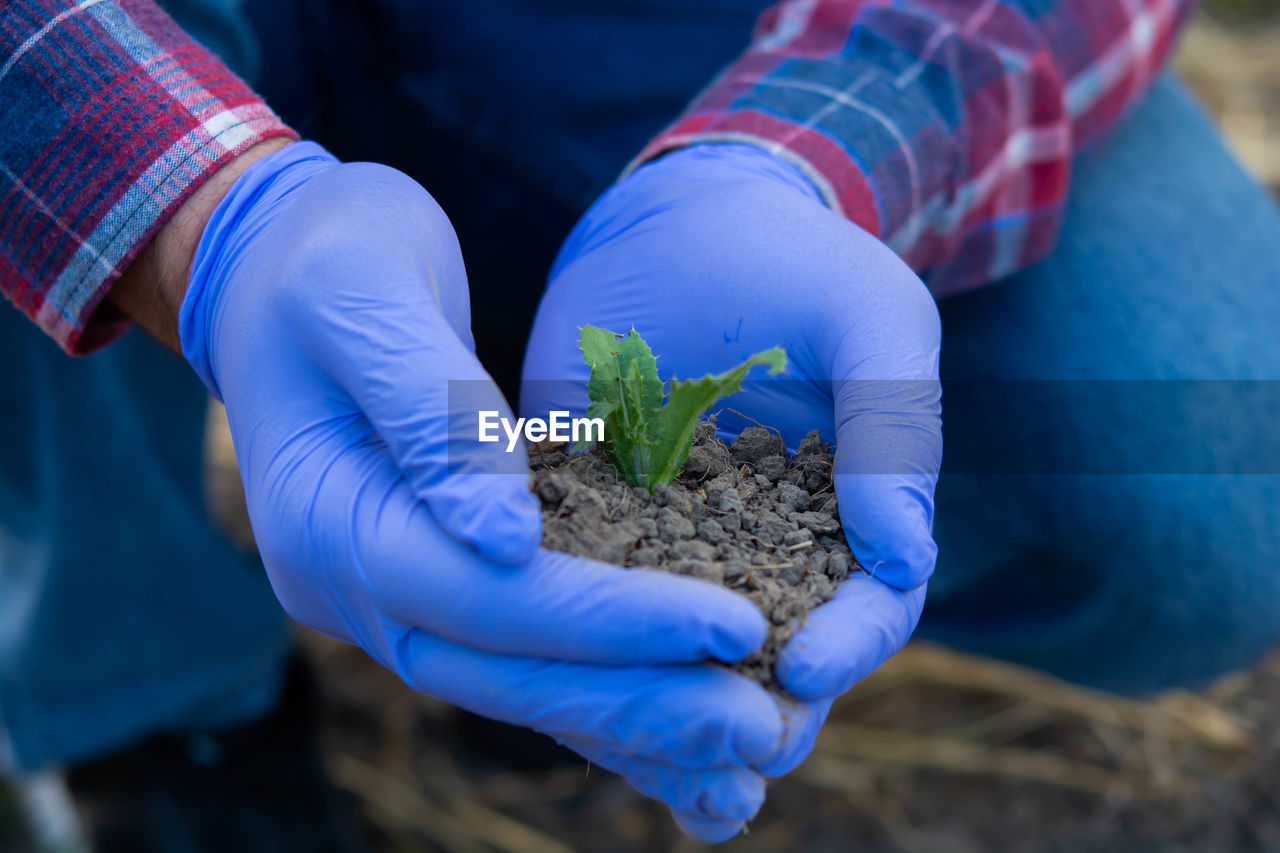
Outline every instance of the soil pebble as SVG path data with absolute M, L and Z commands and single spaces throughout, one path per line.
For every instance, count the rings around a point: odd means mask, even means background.
M 785 446 L 781 437 L 777 433 L 761 427 L 750 427 L 743 430 L 733 441 L 730 448 L 735 463 L 745 463 L 754 465 L 769 456 L 785 454 Z
M 732 667 L 777 692 L 783 691 L 773 674 L 779 650 L 802 625 L 809 611 L 828 600 L 844 577 L 860 568 L 844 537 L 833 489 L 831 446 L 814 431 L 802 440 L 794 457 L 789 457 L 778 433 L 755 427 L 744 430 L 729 446 L 716 436 L 713 420 L 699 423 L 688 461 L 676 479 L 649 492 L 623 483 L 598 447 L 574 457 L 536 447 L 531 450 L 532 490 L 542 503 L 545 547 L 630 567 L 646 567 L 716 582 L 745 595 L 762 609 L 771 626 L 763 650 Z

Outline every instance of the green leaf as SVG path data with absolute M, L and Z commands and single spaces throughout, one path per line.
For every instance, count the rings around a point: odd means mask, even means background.
M 603 446 L 611 462 L 629 482 L 639 483 L 643 473 L 652 467 L 651 453 L 659 435 L 658 414 L 662 404 L 664 387 L 658 376 L 655 357 L 647 344 L 634 329 L 623 339 L 616 333 L 593 326 L 583 326 L 580 330 L 580 346 L 591 369 L 587 392 L 591 401 L 587 417 L 603 417 L 605 424 Z
M 660 428 L 655 457 L 661 464 L 653 473 L 652 482 L 668 482 L 677 475 L 687 459 L 691 449 L 696 425 L 701 416 L 720 398 L 735 393 L 752 366 L 767 365 L 771 376 L 786 369 L 786 353 L 778 346 L 752 356 L 736 367 L 722 374 L 705 376 L 699 379 L 684 381 L 673 379 L 668 399 L 659 416 Z
M 605 435 L 609 435 L 607 425 L 613 412 L 616 408 L 616 404 L 604 401 L 591 401 L 585 413 L 585 417 L 589 419 L 599 418 L 606 423 Z M 571 443 L 570 453 L 578 453 L 588 448 L 593 442 L 583 439 Z
M 785 351 L 777 347 L 757 354 L 728 372 L 689 381 L 673 380 L 670 395 L 663 406 L 664 386 L 658 376 L 655 358 L 646 342 L 633 328 L 625 338 L 611 331 L 588 325 L 580 328 L 579 345 L 591 370 L 588 386 L 590 404 L 586 416 L 603 418 L 605 426 L 603 447 L 612 464 L 628 482 L 650 489 L 659 482 L 668 482 L 679 473 L 691 449 L 696 424 L 703 413 L 721 397 L 736 392 L 752 365 L 768 365 L 771 375 L 786 369 Z

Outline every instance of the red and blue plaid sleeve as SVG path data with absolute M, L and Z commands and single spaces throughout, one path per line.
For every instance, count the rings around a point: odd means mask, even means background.
M 938 297 L 1000 278 L 1044 257 L 1054 244 L 1064 205 L 1072 157 L 1101 135 L 1145 89 L 1159 70 L 1196 0 L 789 0 L 773 6 L 760 18 L 750 47 L 701 93 L 679 119 L 651 142 L 629 168 L 677 147 L 708 141 L 756 144 L 796 164 L 816 184 L 829 206 L 886 242 L 923 276 Z
M 96 307 L 132 259 L 190 194 L 225 163 L 261 140 L 293 134 L 239 78 L 183 32 L 152 0 L 5 0 L 0 5 L 0 239 L 0 285 L 5 295 L 68 351 L 83 352 L 109 342 L 128 325 L 121 320 L 91 320 Z

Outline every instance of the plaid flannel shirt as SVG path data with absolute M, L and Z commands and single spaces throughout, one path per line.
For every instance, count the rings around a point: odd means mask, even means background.
M 653 140 L 629 168 L 671 149 L 701 142 L 737 142 L 758 145 L 794 163 L 814 182 L 829 206 L 884 241 L 924 277 L 937 297 L 1002 278 L 1046 256 L 1054 243 L 1064 206 L 1072 157 L 1114 124 L 1157 74 L 1196 0 L 788 0 L 771 7 L 759 20 L 750 47 L 698 96 L 678 120 Z
M 0 285 L 5 295 L 69 352 L 84 352 L 109 341 L 128 327 L 125 321 L 100 315 L 88 322 L 113 282 L 187 197 L 222 166 L 249 147 L 268 138 L 293 134 L 245 84 L 189 37 L 150 0 L 4 0 L 0 5 L 0 240 Z
M 634 163 L 695 142 L 744 142 L 761 146 L 797 164 L 813 180 L 831 207 L 885 241 L 924 274 L 938 296 L 996 279 L 1043 257 L 1052 246 L 1064 204 L 1071 157 L 1116 121 L 1156 74 L 1195 0 L 786 0 L 763 14 L 751 44 Z M 186 197 L 232 157 L 265 138 L 292 134 L 246 86 L 147 0 L 3 0 L 0 11 L 0 192 L 0 286 L 5 294 L 69 351 L 82 352 L 106 342 L 124 327 L 120 320 L 89 319 L 115 279 Z

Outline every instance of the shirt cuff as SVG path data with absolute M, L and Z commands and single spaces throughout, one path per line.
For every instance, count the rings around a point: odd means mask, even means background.
M 85 242 L 76 254 L 88 253 L 64 272 L 62 290 L 55 286 L 34 319 L 71 354 L 85 354 L 110 343 L 132 327 L 131 321 L 98 309 L 105 296 L 131 262 L 188 197 L 221 168 L 258 143 L 278 137 L 297 139 L 297 134 L 281 121 L 260 101 L 225 110 L 192 125 L 186 134 L 150 165 L 113 207 L 107 220 L 120 223 L 114 237 L 106 245 L 107 252 L 102 264 L 90 260 L 98 251 Z M 110 252 L 124 248 L 118 260 L 111 264 Z
M 70 354 L 83 354 L 111 342 L 131 325 L 113 311 L 96 311 L 118 277 L 187 198 L 222 167 L 255 144 L 277 137 L 297 137 L 254 92 L 219 60 L 196 43 L 149 0 L 118 0 L 78 6 L 47 22 L 8 62 L 11 89 L 21 101 L 0 106 L 21 108 L 28 118 L 23 137 L 10 146 L 0 176 L 0 197 L 4 198 L 5 222 L 0 231 L 0 274 L 5 295 Z

